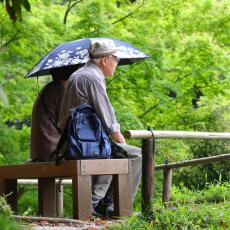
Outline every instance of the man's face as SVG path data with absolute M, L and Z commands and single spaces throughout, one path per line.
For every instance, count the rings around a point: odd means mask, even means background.
M 113 75 L 116 69 L 117 65 L 119 61 L 119 60 L 116 56 L 110 55 L 111 56 L 103 57 L 102 62 L 104 64 L 103 67 L 104 65 L 103 71 L 104 75 L 108 77 Z

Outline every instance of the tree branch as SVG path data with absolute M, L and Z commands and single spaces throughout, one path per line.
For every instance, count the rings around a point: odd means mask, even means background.
M 72 0 L 69 0 L 69 1 L 66 12 L 65 13 L 63 22 L 66 26 L 67 21 L 67 17 L 72 8 L 77 4 L 83 1 L 84 0 L 80 0 L 75 2 L 71 5 Z
M 17 32 L 7 41 L 3 44 L 1 44 L 0 49 L 1 50 L 2 49 L 11 43 L 19 38 L 18 33 L 19 35 L 19 31 L 15 31 Z
M 132 12 L 131 12 L 128 14 L 117 20 L 111 23 L 114 24 L 115 24 L 119 22 L 124 20 L 129 17 L 135 13 L 141 8 L 144 6 L 144 0 L 143 3 L 138 7 L 137 8 L 137 9 Z
M 115 24 L 121 21 L 134 14 L 136 12 L 134 11 L 132 12 L 117 20 L 111 23 L 114 24 Z
M 142 90 L 146 90 L 146 87 L 137 87 L 139 88 L 135 87 L 119 87 L 115 88 L 108 88 L 106 89 L 110 91 L 111 90 L 117 90 L 115 91 L 120 90 L 138 90 L 136 91 Z
M 138 116 L 138 118 L 142 118 L 143 117 L 147 114 L 152 110 L 158 106 L 160 104 L 158 103 L 154 105 L 147 110 L 145 112 Z

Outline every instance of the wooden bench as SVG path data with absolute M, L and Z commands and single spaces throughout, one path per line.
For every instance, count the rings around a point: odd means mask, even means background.
M 90 219 L 92 215 L 91 200 L 92 195 L 91 192 L 91 175 L 113 175 L 114 207 L 115 216 L 121 217 L 122 216 L 128 216 L 132 214 L 132 184 L 131 161 L 127 159 L 98 159 L 96 160 L 81 160 L 63 161 L 57 166 L 54 162 L 34 163 L 30 163 L 15 165 L 6 165 L 0 166 L 0 194 L 12 194 L 6 198 L 9 204 L 10 204 L 14 212 L 17 213 L 17 179 L 38 179 L 38 211 L 41 216 L 51 217 L 56 216 L 56 192 L 55 178 L 72 178 L 72 191 L 73 213 L 73 218 L 82 220 L 86 220 Z

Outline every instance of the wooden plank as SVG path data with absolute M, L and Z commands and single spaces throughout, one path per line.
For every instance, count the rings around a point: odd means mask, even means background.
M 56 216 L 56 187 L 55 178 L 39 178 L 38 181 L 38 204 L 39 214 L 41 214 L 41 216 L 54 217 Z
M 113 175 L 113 185 L 114 205 L 114 215 L 119 217 L 124 216 L 128 216 L 132 215 L 132 208 L 133 210 L 132 201 L 132 174 L 122 174 L 120 175 Z
M 80 161 L 81 167 L 81 175 L 103 175 L 122 174 L 127 174 L 128 172 L 128 159 L 102 159 L 98 160 L 82 160 Z
M 52 176 L 59 177 L 68 177 L 76 172 L 77 168 L 77 161 L 75 160 L 73 161 L 64 161 L 57 165 L 56 166 L 54 162 L 40 163 L 33 163 L 18 165 L 6 165 L 0 166 L 0 178 L 4 178 L 8 179 L 15 178 L 26 179 L 42 177 L 48 177 Z
M 42 163 L 37 163 L 18 165 L 8 165 L 0 166 L 0 178 L 15 178 L 26 179 L 42 177 L 48 177 L 52 176 L 59 177 L 67 177 L 74 174 L 77 169 L 77 161 L 75 160 L 73 161 L 67 161 L 61 162 L 57 167 L 54 162 Z M 101 159 L 99 160 L 81 160 L 81 169 L 82 167 L 81 174 L 84 175 L 92 175 L 115 174 L 126 174 L 128 171 L 128 159 Z
M 91 176 L 78 176 L 76 175 L 72 177 L 72 187 L 73 207 L 73 218 L 75 219 L 84 220 L 88 220 L 91 218 L 92 214 L 91 199 L 92 195 L 91 190 Z

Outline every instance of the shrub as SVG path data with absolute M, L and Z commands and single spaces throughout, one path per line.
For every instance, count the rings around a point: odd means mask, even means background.
M 6 200 L 6 196 L 0 196 L 0 213 L 3 214 L 10 216 L 13 214 L 13 213 L 10 206 L 7 204 Z
M 18 223 L 17 223 L 8 216 L 6 215 L 0 214 L 0 229 L 3 230 L 22 230 L 22 229 L 19 225 Z M 23 229 L 25 229 L 24 227 Z

